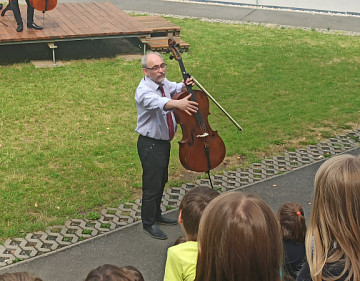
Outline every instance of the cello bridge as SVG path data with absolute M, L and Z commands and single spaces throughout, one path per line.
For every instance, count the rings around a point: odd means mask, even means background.
M 210 135 L 206 132 L 200 135 L 195 136 L 198 138 L 201 138 L 209 136 Z

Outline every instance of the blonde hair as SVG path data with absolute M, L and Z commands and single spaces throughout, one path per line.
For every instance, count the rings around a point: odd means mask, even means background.
M 347 280 L 360 280 L 360 264 L 359 260 L 360 244 L 360 156 L 354 156 L 347 154 L 331 158 L 321 165 L 316 174 L 314 186 L 314 201 L 312 207 L 306 240 L 306 252 L 311 274 L 314 281 L 327 280 L 336 280 L 341 277 Z M 323 270 L 325 265 L 335 264 L 333 263 L 343 263 L 344 267 L 339 276 L 325 276 Z
M 230 192 L 219 196 L 211 201 L 205 209 L 200 221 L 198 237 L 199 249 L 199 253 L 195 281 L 251 281 L 255 280 L 260 281 L 279 281 L 282 256 L 282 243 L 280 237 L 279 228 L 274 215 L 268 205 L 258 197 L 254 195 L 249 195 L 239 192 Z

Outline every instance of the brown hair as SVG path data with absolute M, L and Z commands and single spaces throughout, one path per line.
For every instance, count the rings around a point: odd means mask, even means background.
M 288 202 L 281 205 L 277 212 L 276 217 L 280 225 L 280 228 L 283 240 L 290 240 L 296 242 L 305 242 L 306 228 L 304 213 L 303 209 L 301 205 L 295 202 Z
M 230 192 L 219 196 L 212 201 L 205 210 L 200 222 L 198 238 L 199 248 L 199 253 L 195 281 L 280 281 L 280 270 L 282 263 L 282 244 L 278 224 L 273 213 L 267 204 L 261 199 L 254 195 L 245 194 L 240 192 Z
M 316 174 L 314 186 L 314 200 L 309 222 L 308 231 L 306 235 L 306 252 L 312 278 L 314 281 L 325 280 L 331 280 L 343 278 L 345 280 L 360 280 L 360 265 L 359 260 L 360 240 L 360 155 L 356 156 L 344 154 L 329 159 L 321 165 Z M 339 276 L 323 276 L 323 270 L 325 265 L 335 264 L 336 263 L 344 263 L 344 269 Z
M 186 239 L 186 237 L 182 236 L 179 237 L 175 240 L 174 245 L 175 246 L 182 243 L 187 242 Z
M 144 281 L 143 275 L 141 273 L 136 267 L 132 266 L 124 266 L 119 269 L 123 270 L 125 276 L 131 277 L 133 278 L 128 280 L 130 281 Z
M 9 273 L 1 274 L 0 277 L 0 281 L 42 281 L 40 278 L 31 276 L 28 272 L 17 272 L 15 273 Z
M 85 281 L 144 281 L 144 279 L 140 271 L 136 268 L 132 266 L 128 266 L 120 267 L 113 265 L 107 264 L 103 264 L 105 265 L 100 266 L 97 268 L 90 271 Z
M 198 186 L 193 188 L 185 194 L 180 204 L 179 209 L 181 212 L 181 217 L 183 221 L 183 226 L 186 232 L 187 236 L 190 241 L 197 241 L 197 237 L 199 224 L 201 217 L 205 208 L 209 203 L 212 200 L 220 194 L 216 191 L 207 186 Z

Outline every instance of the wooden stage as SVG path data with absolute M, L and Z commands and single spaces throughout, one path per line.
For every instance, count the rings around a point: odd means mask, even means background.
M 152 50 L 163 51 L 167 46 L 168 38 L 174 38 L 184 50 L 188 50 L 189 44 L 180 39 L 180 32 L 181 28 L 159 16 L 153 16 L 133 17 L 124 12 L 110 2 L 106 2 L 98 3 L 93 2 L 89 3 L 76 3 L 58 4 L 56 8 L 50 11 L 45 12 L 44 21 L 42 12 L 35 10 L 34 18 L 34 22 L 39 25 L 44 26 L 44 29 L 38 30 L 28 29 L 26 26 L 27 5 L 20 6 L 22 16 L 24 23 L 24 28 L 22 32 L 16 32 L 17 25 L 11 10 L 6 11 L 5 15 L 0 17 L 0 45 L 28 44 L 33 43 L 47 43 L 52 50 L 53 54 L 53 60 L 55 65 L 55 56 L 56 42 L 83 40 L 137 37 L 144 45 L 144 53 L 147 45 Z
M 43 25 L 45 29 L 39 30 L 28 29 L 24 21 L 24 29 L 21 33 L 16 31 L 17 25 L 12 10 L 7 11 L 4 16 L 0 16 L 0 45 L 28 44 L 33 43 L 46 43 L 52 49 L 53 55 L 53 61 L 55 65 L 55 56 L 56 42 L 83 40 L 137 37 L 144 46 L 144 54 L 147 46 L 150 50 L 163 51 L 167 48 L 167 44 L 168 38 L 173 38 L 178 43 L 183 50 L 187 51 L 190 45 L 180 38 L 180 27 L 159 16 L 151 16 L 133 17 L 124 12 L 110 2 L 97 3 L 93 2 L 91 3 L 78 3 L 58 4 L 55 9 L 44 13 L 45 17 L 43 24 L 43 13 L 35 10 L 34 18 L 34 22 L 39 25 Z M 20 6 L 23 22 L 26 18 L 26 4 Z
M 17 25 L 11 10 L 7 11 L 5 15 L 0 20 L 4 24 L 0 23 L 0 44 L 12 44 L 48 42 L 80 40 L 99 38 L 132 37 L 145 36 L 151 34 L 151 29 L 138 21 L 109 2 L 102 3 L 80 3 L 58 4 L 54 10 L 45 12 L 44 29 L 40 30 L 27 29 L 25 21 L 23 32 L 16 32 Z M 43 25 L 43 13 L 35 10 L 34 22 L 39 25 Z M 21 12 L 23 20 L 26 20 L 26 5 L 21 5 Z

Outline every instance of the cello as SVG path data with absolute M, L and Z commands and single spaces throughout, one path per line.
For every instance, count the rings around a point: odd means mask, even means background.
M 216 131 L 212 130 L 208 122 L 209 108 L 209 101 L 206 93 L 200 90 L 193 90 L 191 85 L 186 85 L 186 92 L 181 92 L 173 96 L 173 99 L 181 99 L 191 94 L 190 100 L 198 103 L 198 109 L 196 113 L 189 115 L 180 110 L 174 110 L 175 119 L 181 127 L 183 136 L 181 141 L 179 143 L 179 159 L 184 168 L 196 172 L 205 172 L 209 174 L 210 170 L 221 164 L 225 156 L 226 149 L 224 143 Z M 185 81 L 192 76 L 186 72 L 179 50 L 176 47 L 176 43 L 173 39 L 169 39 L 168 44 L 169 48 L 172 53 L 170 59 L 174 58 L 178 61 L 183 77 L 184 82 Z

